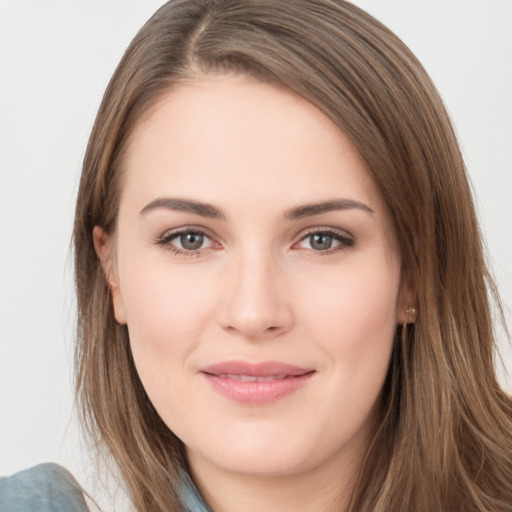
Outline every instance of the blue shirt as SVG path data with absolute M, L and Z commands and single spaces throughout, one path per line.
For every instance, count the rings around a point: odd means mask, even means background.
M 81 487 L 67 470 L 57 464 L 47 463 L 19 472 L 12 476 L 0 478 L 0 512 L 89 512 Z M 184 507 L 184 512 L 212 512 L 201 497 L 195 486 L 186 474 L 182 479 L 182 492 L 181 497 Z

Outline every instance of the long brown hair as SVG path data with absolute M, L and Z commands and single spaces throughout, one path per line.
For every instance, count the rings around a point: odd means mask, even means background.
M 349 507 L 351 511 L 512 511 L 512 403 L 498 385 L 494 371 L 495 344 L 490 307 L 499 302 L 484 262 L 481 240 L 463 159 L 447 113 L 429 77 L 412 53 L 392 32 L 362 10 L 342 0 L 172 0 L 157 11 L 136 36 L 123 57 L 105 93 L 86 151 L 76 209 L 74 232 L 78 318 L 76 361 L 77 387 L 85 427 L 97 443 L 106 445 L 120 468 L 138 512 L 181 510 L 175 484 L 186 467 L 183 445 L 164 424 L 149 401 L 134 368 L 126 326 L 115 323 L 109 289 L 93 246 L 92 231 L 97 224 L 110 234 L 115 231 L 125 149 L 134 127 L 145 112 L 176 84 L 218 73 L 235 72 L 291 89 L 325 112 L 352 141 L 367 162 L 391 213 L 395 235 L 403 263 L 403 276 L 414 288 L 418 318 L 413 328 L 398 328 L 389 372 L 382 395 L 384 413 L 381 424 L 369 447 Z

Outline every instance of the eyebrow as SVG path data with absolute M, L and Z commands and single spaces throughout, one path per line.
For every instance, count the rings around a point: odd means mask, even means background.
M 140 212 L 141 216 L 149 212 L 160 208 L 189 213 L 192 213 L 200 216 L 217 219 L 226 220 L 226 218 L 223 212 L 214 206 L 210 204 L 187 199 L 167 198 L 157 198 L 146 205 Z
M 358 209 L 368 213 L 373 214 L 374 212 L 370 207 L 363 203 L 358 201 L 346 199 L 337 199 L 328 201 L 306 204 L 287 210 L 284 215 L 287 220 L 298 220 L 307 217 L 321 214 L 333 211 L 341 210 Z
M 201 216 L 215 219 L 226 220 L 225 214 L 218 208 L 210 204 L 189 199 L 169 198 L 165 197 L 155 199 L 149 203 L 140 211 L 140 215 L 144 215 L 156 209 L 166 209 L 195 214 Z M 318 215 L 332 211 L 354 209 L 358 209 L 373 215 L 374 211 L 364 203 L 358 201 L 346 199 L 332 200 L 307 204 L 289 209 L 284 214 L 285 219 L 290 220 L 299 220 L 306 217 Z

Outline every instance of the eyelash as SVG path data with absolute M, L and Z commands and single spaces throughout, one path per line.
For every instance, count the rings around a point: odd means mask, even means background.
M 160 246 L 170 251 L 177 256 L 182 257 L 196 257 L 200 255 L 202 248 L 195 250 L 189 250 L 181 249 L 173 245 L 170 241 L 174 240 L 183 235 L 196 235 L 203 236 L 204 238 L 212 241 L 212 243 L 217 243 L 211 234 L 203 228 L 199 228 L 187 227 L 179 230 L 164 234 L 156 238 L 155 243 Z
M 183 235 L 197 235 L 209 240 L 214 244 L 219 244 L 210 233 L 203 228 L 197 228 L 189 227 L 161 235 L 155 239 L 155 244 L 162 247 L 176 255 L 182 257 L 198 257 L 205 248 L 200 248 L 196 250 L 186 250 L 178 248 L 171 243 L 174 240 Z M 320 235 L 329 236 L 339 244 L 326 250 L 305 249 L 317 255 L 324 256 L 348 249 L 355 245 L 355 241 L 352 237 L 345 235 L 331 228 L 312 228 L 305 233 L 301 238 L 291 246 L 294 247 L 308 239 L 316 235 Z
M 348 249 L 355 245 L 355 239 L 346 234 L 342 234 L 338 231 L 331 228 L 310 228 L 312 229 L 306 231 L 306 232 L 294 246 L 316 235 L 325 235 L 330 237 L 339 243 L 339 244 L 329 249 L 320 251 L 321 250 L 307 249 L 316 255 L 325 256 Z

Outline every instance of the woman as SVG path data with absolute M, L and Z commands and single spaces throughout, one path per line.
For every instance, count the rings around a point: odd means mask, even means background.
M 77 204 L 74 231 L 79 316 L 77 389 L 90 435 L 109 450 L 123 475 L 137 510 L 216 510 L 512 510 L 511 401 L 498 387 L 493 366 L 494 346 L 489 299 L 496 299 L 485 265 L 464 164 L 446 112 L 428 76 L 403 43 L 378 22 L 348 2 L 323 0 L 284 1 L 170 1 L 145 25 L 127 50 L 106 92 L 87 148 Z

